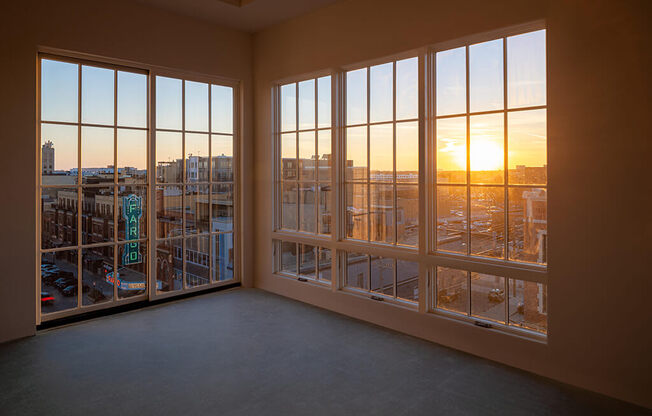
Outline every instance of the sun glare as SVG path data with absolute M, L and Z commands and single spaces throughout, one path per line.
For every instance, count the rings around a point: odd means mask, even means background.
M 494 138 L 475 138 L 470 151 L 471 171 L 482 171 L 501 170 L 503 166 L 504 155 L 502 147 L 496 144 Z

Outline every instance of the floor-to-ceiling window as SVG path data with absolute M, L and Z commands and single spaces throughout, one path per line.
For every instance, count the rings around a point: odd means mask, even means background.
M 207 78 L 196 81 L 174 77 L 184 75 L 158 76 L 160 69 L 128 67 L 120 63 L 98 62 L 75 57 L 41 54 L 39 58 L 39 243 L 38 252 L 39 264 L 38 289 L 40 293 L 39 322 L 123 303 L 179 293 L 187 289 L 212 287 L 237 280 L 236 222 L 237 166 L 236 159 L 237 128 L 235 105 L 238 83 Z M 150 141 L 150 123 L 154 127 Z
M 148 282 L 148 233 L 147 218 L 148 196 L 148 79 L 145 71 L 95 63 L 89 63 L 48 56 L 40 56 L 40 97 L 39 126 L 41 151 L 39 169 L 41 313 L 44 317 L 79 312 L 99 304 L 114 304 L 132 298 L 145 298 Z

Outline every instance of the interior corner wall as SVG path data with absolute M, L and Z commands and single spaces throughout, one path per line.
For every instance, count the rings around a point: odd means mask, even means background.
M 0 48 L 2 86 L 0 96 L 0 140 L 2 145 L 0 153 L 0 180 L 4 201 L 0 206 L 0 324 L 0 342 L 34 334 L 37 304 L 35 274 L 37 238 L 36 234 L 37 202 L 36 183 L 38 146 L 36 135 L 36 95 L 37 46 L 43 46 L 169 68 L 241 80 L 241 126 L 241 166 L 251 166 L 253 155 L 251 151 L 242 151 L 253 147 L 252 116 L 252 34 L 219 28 L 210 23 L 188 18 L 130 1 L 65 0 L 53 1 L 22 0 L 1 3 Z M 253 179 L 251 170 L 241 169 L 242 209 L 242 273 L 244 285 L 252 285 L 251 277 L 253 222 L 250 217 Z
M 652 408 L 652 371 L 650 325 L 651 267 L 649 250 L 652 234 L 649 160 L 652 155 L 649 122 L 651 109 L 650 90 L 651 5 L 649 1 L 570 0 L 566 1 L 478 0 L 443 1 L 421 0 L 344 0 L 254 35 L 255 125 L 255 172 L 256 286 L 274 292 L 565 382 Z M 540 19 L 547 22 L 548 98 L 549 337 L 545 345 L 435 316 L 431 316 L 272 276 L 273 185 L 272 181 L 271 88 L 276 80 L 398 53 L 418 47 Z

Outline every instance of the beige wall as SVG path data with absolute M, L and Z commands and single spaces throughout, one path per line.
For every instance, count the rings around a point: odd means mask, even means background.
M 652 141 L 647 123 L 650 111 L 650 3 L 646 1 L 506 1 L 358 0 L 340 2 L 255 35 L 254 43 L 255 115 L 256 283 L 258 287 L 579 386 L 652 407 L 651 315 L 649 306 L 652 294 L 649 250 L 652 237 L 650 170 L 642 161 L 650 159 Z M 429 315 L 272 276 L 272 213 L 270 89 L 274 80 L 368 60 L 443 41 L 544 18 L 548 25 L 549 265 L 549 340 L 547 345 Z
M 244 99 L 244 128 L 242 147 L 249 150 L 252 146 L 252 37 L 248 34 L 219 28 L 209 23 L 179 16 L 130 1 L 63 0 L 55 1 L 38 1 L 25 0 L 18 2 L 2 2 L 0 33 L 1 78 L 0 117 L 2 150 L 0 154 L 0 182 L 4 200 L 0 205 L 0 318 L 0 342 L 34 334 L 36 314 L 35 285 L 36 212 L 37 202 L 35 190 L 37 165 L 36 116 L 36 87 L 37 45 L 50 47 L 241 80 Z M 245 207 L 251 206 L 252 176 L 245 171 L 243 175 L 245 194 Z M 244 216 L 243 240 L 251 244 L 253 232 L 251 217 Z M 243 277 L 252 276 L 250 259 L 244 262 Z M 252 153 L 244 153 L 243 166 L 251 166 Z M 250 256 L 253 250 L 247 245 L 242 252 Z

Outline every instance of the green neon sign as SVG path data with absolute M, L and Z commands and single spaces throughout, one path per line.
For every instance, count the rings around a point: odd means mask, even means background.
M 123 197 L 123 208 L 122 213 L 125 220 L 125 239 L 130 240 L 135 240 L 140 237 L 139 230 L 140 220 L 142 216 L 142 197 L 130 193 L 130 195 Z M 126 245 L 122 256 L 122 261 L 123 265 L 129 265 L 142 263 L 142 255 L 140 252 L 140 244 L 137 242 L 133 242 Z

